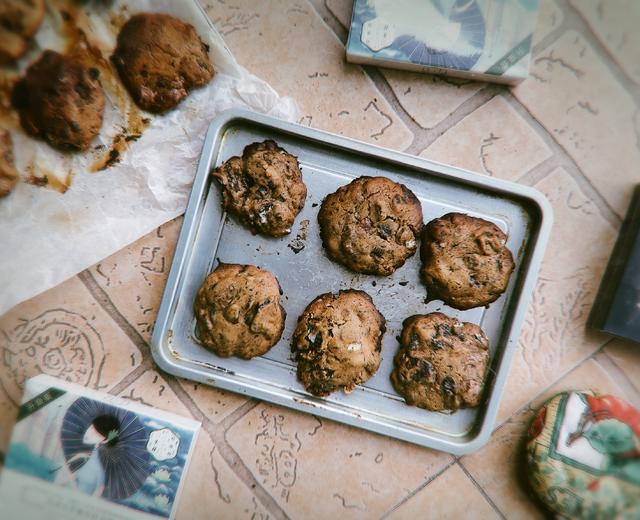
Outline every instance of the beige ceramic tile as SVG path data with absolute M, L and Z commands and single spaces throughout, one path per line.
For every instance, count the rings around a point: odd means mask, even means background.
M 514 416 L 492 435 L 490 442 L 477 453 L 463 457 L 459 462 L 465 467 L 494 503 L 510 520 L 544 519 L 545 517 L 532 498 L 532 494 L 526 484 L 524 445 L 524 437 L 534 413 L 528 411 Z
M 510 519 L 545 518 L 534 501 L 526 484 L 524 445 L 526 432 L 534 415 L 532 409 L 527 409 L 511 418 L 493 434 L 489 444 L 475 454 L 463 457 L 461 462 L 500 510 Z M 611 393 L 622 397 L 626 397 L 620 388 L 602 366 L 593 360 L 588 360 L 543 394 L 533 405 L 534 410 L 541 405 L 543 401 L 561 391 L 590 389 L 600 393 Z
M 471 97 L 486 84 L 468 80 L 437 76 L 390 69 L 382 68 L 380 70 L 388 81 L 396 97 L 402 106 L 418 125 L 424 128 L 431 128 L 445 119 L 465 101 Z M 353 1 L 347 0 L 325 0 L 325 5 L 347 29 L 350 24 Z
M 98 284 L 103 288 L 120 313 L 135 327 L 145 340 L 149 341 L 170 267 L 182 220 L 182 216 L 161 226 L 153 232 L 141 238 L 127 247 L 93 266 L 90 270 Z
M 353 0 L 324 0 L 324 2 L 329 11 L 334 15 L 345 28 L 349 29 L 351 22 L 353 4 Z
M 156 371 L 151 369 L 146 371 L 143 375 L 139 377 L 121 392 L 120 396 L 131 401 L 154 407 L 186 417 L 191 417 L 189 410 L 181 401 L 168 384 L 166 378 L 170 378 L 173 376 L 163 375 Z
M 103 390 L 110 388 L 141 363 L 141 354 L 116 324 L 95 301 L 78 278 L 73 278 L 33 299 L 20 304 L 0 318 L 0 450 L 5 449 L 11 427 L 15 419 L 16 405 L 20 402 L 24 381 L 33 376 L 43 373 L 79 384 Z
M 423 489 L 387 517 L 391 520 L 416 519 L 481 519 L 485 520 L 501 518 L 482 495 L 477 488 L 458 465 L 454 464 Z
M 208 433 L 202 429 L 198 438 L 181 497 L 176 516 L 177 520 L 243 519 L 250 520 L 267 520 L 271 517 L 246 485 L 232 471 L 219 453 Z
M 501 97 L 501 96 L 497 96 L 463 119 L 429 146 L 420 156 L 504 179 L 515 180 L 552 155 L 551 151 L 523 118 Z
M 631 98 L 581 35 L 574 31 L 568 31 L 558 40 L 533 59 L 530 77 L 513 90 L 515 95 L 571 156 L 591 182 L 601 193 L 618 214 L 623 215 L 630 196 L 632 186 L 640 181 L 640 111 Z
M 234 393 L 221 390 L 206 385 L 183 379 L 176 379 L 184 390 L 208 419 L 216 423 L 221 421 L 228 415 L 248 400 L 248 398 Z
M 426 129 L 431 128 L 445 119 L 465 101 L 471 97 L 486 84 L 468 80 L 388 69 L 380 69 L 389 83 L 395 95 L 402 106 L 418 125 Z
M 564 17 L 563 13 L 554 0 L 541 0 L 539 6 L 539 13 L 536 28 L 533 36 L 532 45 L 534 46 L 550 33 L 561 25 Z
M 224 2 L 210 2 L 207 11 L 239 62 L 252 72 L 269 82 L 280 94 L 294 97 L 300 108 L 300 122 L 306 125 L 335 132 L 390 148 L 403 150 L 412 142 L 412 135 L 360 67 L 345 63 L 344 47 L 307 1 L 265 0 L 258 2 L 251 0 L 237 0 L 232 4 Z
M 605 347 L 604 351 L 613 361 L 620 370 L 625 373 L 630 382 L 640 391 L 640 348 L 638 344 L 627 341 L 616 339 Z
M 256 478 L 292 518 L 370 518 L 379 517 L 451 461 L 450 456 L 307 415 L 264 404 L 252 410 L 228 430 L 226 437 Z
M 546 195 L 554 208 L 554 224 L 536 288 L 532 296 L 519 342 L 510 370 L 498 417 L 499 423 L 525 404 L 533 397 L 595 351 L 606 341 L 607 337 L 586 330 L 586 321 L 604 269 L 617 233 L 581 191 L 575 182 L 563 169 L 559 168 L 535 186 Z M 588 230 L 590 240 L 576 240 L 577 230 Z
M 640 84 L 640 33 L 638 29 L 638 20 L 640 20 L 640 3 L 636 0 L 619 0 L 606 2 L 602 0 L 570 0 L 571 4 L 584 18 L 599 40 L 614 57 L 623 69 L 636 83 Z

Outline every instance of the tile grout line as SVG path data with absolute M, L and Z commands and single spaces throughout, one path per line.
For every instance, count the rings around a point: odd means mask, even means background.
M 479 484 L 463 464 L 459 458 L 455 461 L 458 466 L 466 475 L 484 498 L 499 516 L 503 520 L 507 518 L 494 502 L 488 494 Z
M 576 370 L 589 361 L 594 359 L 607 345 L 615 340 L 615 338 L 609 338 L 603 343 L 592 353 L 565 371 L 556 379 L 541 390 L 536 394 L 527 402 L 523 405 L 515 410 L 501 422 L 497 424 L 492 431 L 492 435 L 506 425 L 513 418 L 527 411 L 534 411 L 530 404 L 539 399 L 555 385 L 565 378 L 572 372 Z
M 143 356 L 141 363 L 134 369 L 122 378 L 120 380 L 117 384 L 108 391 L 109 394 L 117 396 L 119 394 L 149 369 L 153 368 L 153 361 Z
M 250 493 L 256 497 L 267 511 L 277 519 L 288 519 L 289 517 L 273 496 L 268 491 L 267 492 L 244 462 L 242 458 L 226 439 L 226 432 L 219 428 L 215 428 L 213 424 L 209 419 L 203 422 L 203 426 L 211 436 L 218 451 L 230 469 L 247 488 Z
M 594 354 L 594 360 L 598 363 L 602 365 L 606 372 L 614 378 L 615 383 L 619 385 L 626 394 L 631 397 L 632 403 L 636 406 L 640 405 L 640 389 L 635 386 L 632 381 L 611 356 L 603 349 Z
M 587 20 L 571 3 L 566 0 L 560 0 L 557 2 L 558 7 L 563 11 L 564 18 L 559 28 L 566 30 L 574 30 L 583 36 L 591 46 L 602 62 L 616 80 L 638 105 L 640 102 L 640 86 L 634 81 L 620 64 L 618 59 L 609 50 L 602 42 L 591 25 Z
M 401 500 L 395 504 L 381 516 L 379 520 L 385 520 L 390 515 L 398 509 L 440 476 L 443 474 L 456 463 L 456 458 L 452 456 L 452 460 L 437 472 L 428 478 L 421 484 L 416 488 L 408 494 Z
M 561 144 L 557 142 L 550 132 L 543 125 L 515 96 L 511 91 L 507 91 L 503 97 L 516 112 L 527 121 L 529 125 L 543 140 L 550 149 L 553 155 L 557 155 L 558 165 L 563 167 L 596 206 L 601 214 L 616 230 L 620 227 L 621 221 L 620 215 L 614 210 L 585 174 L 582 171 L 575 161 Z M 520 179 L 526 180 L 526 174 Z
M 552 155 L 526 172 L 516 179 L 517 183 L 530 186 L 534 186 L 550 175 L 554 170 L 560 166 L 562 166 L 556 155 L 552 153 Z
M 85 270 L 77 274 L 78 278 L 101 307 L 120 328 L 128 338 L 138 349 L 143 356 L 151 356 L 151 350 L 149 345 L 135 328 L 129 322 L 117 308 L 106 292 L 97 282 L 89 270 Z

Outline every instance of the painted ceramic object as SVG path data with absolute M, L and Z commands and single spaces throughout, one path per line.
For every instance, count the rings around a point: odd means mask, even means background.
M 526 449 L 530 483 L 542 501 L 553 511 L 569 518 L 591 519 L 610 518 L 632 519 L 640 517 L 640 412 L 625 401 L 613 396 L 574 391 L 559 394 L 547 401 L 538 412 L 529 429 Z

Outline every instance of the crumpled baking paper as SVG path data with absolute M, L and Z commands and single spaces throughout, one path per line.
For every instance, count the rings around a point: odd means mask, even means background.
M 23 176 L 26 162 L 33 161 L 60 178 L 73 171 L 72 184 L 65 194 L 19 181 L 13 193 L 0 201 L 0 316 L 19 303 L 57 285 L 150 232 L 162 224 L 184 212 L 206 130 L 211 120 L 224 109 L 242 107 L 288 120 L 294 120 L 297 112 L 293 99 L 281 97 L 267 84 L 238 65 L 196 1 L 148 0 L 114 2 L 113 10 L 126 3 L 128 13 L 143 11 L 167 12 L 193 24 L 200 35 L 210 46 L 210 55 L 216 71 L 215 79 L 206 87 L 195 91 L 173 111 L 161 116 L 151 116 L 151 122 L 140 139 L 132 143 L 119 163 L 104 171 L 89 173 L 89 167 L 95 156 L 60 154 L 41 141 L 34 140 L 17 131 L 13 133 L 17 167 Z M 101 138 L 106 142 L 123 116 L 112 108 L 106 115 Z M 104 39 L 113 38 L 104 16 L 91 16 L 92 32 Z M 55 32 L 47 21 L 41 31 L 45 39 Z M 44 42 L 37 40 L 41 47 L 57 48 Z

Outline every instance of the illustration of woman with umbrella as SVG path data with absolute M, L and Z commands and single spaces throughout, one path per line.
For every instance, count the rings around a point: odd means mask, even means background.
M 63 467 L 68 471 L 67 477 L 77 489 L 89 495 L 98 496 L 114 501 L 126 499 L 140 489 L 150 473 L 150 456 L 146 448 L 148 436 L 142 423 L 134 413 L 83 397 L 76 400 L 69 408 L 64 417 L 61 432 L 61 441 L 66 463 Z

